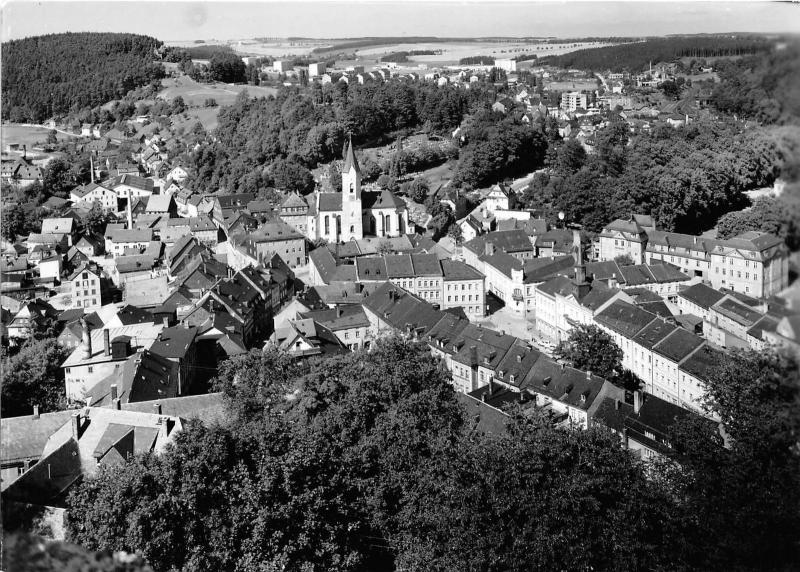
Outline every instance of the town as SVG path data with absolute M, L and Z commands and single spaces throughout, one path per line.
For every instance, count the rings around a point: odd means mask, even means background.
M 728 62 L 716 56 L 649 61 L 639 67 L 578 69 L 565 57 L 607 49 L 638 48 L 633 44 L 586 41 L 549 58 L 519 51 L 436 64 L 445 50 L 391 51 L 381 59 L 307 55 L 289 58 L 219 52 L 206 59 L 160 45 L 151 56 L 164 74 L 105 105 L 57 114 L 11 103 L 9 130 L 2 138 L 3 230 L 0 294 L 3 352 L 2 503 L 39 507 L 59 540 L 87 483 L 140 458 L 167 456 L 196 422 L 227 424 L 232 394 L 246 407 L 247 363 L 282 363 L 277 369 L 314 379 L 328 362 L 350 372 L 360 360 L 381 369 L 392 343 L 418 348 L 443 371 L 471 430 L 494 437 L 511 435 L 520 419 L 534 419 L 565 435 L 601 432 L 647 472 L 686 453 L 674 437 L 679 426 L 695 424 L 728 450 L 735 435 L 722 408 L 712 406 L 721 369 L 757 353 L 800 360 L 800 297 L 797 282 L 796 171 L 778 148 L 774 165 L 757 166 L 714 189 L 726 160 L 747 167 L 762 140 L 755 121 L 729 118 L 718 93 Z M 647 198 L 628 188 L 634 166 L 646 160 L 631 154 L 654 139 L 677 146 L 714 130 L 720 158 L 732 132 L 741 146 L 722 159 L 686 153 L 709 191 L 677 185 L 674 198 Z M 777 226 L 743 221 L 769 207 L 785 217 Z M 238 83 L 247 87 L 221 106 L 207 95 Z M 416 118 L 400 120 L 398 102 L 407 100 Z M 24 123 L 42 139 L 13 139 Z M 258 119 L 264 113 L 282 115 L 280 126 Z M 596 167 L 610 183 L 587 182 Z M 306 390 L 286 389 L 289 404 Z M 157 94 L 164 85 L 183 95 Z

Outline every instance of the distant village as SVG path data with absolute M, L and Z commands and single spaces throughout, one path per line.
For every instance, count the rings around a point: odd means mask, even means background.
M 472 202 L 446 186 L 431 189 L 431 199 L 453 209 L 461 238 L 433 238 L 426 216 L 417 214 L 401 194 L 362 183 L 361 166 L 351 141 L 343 148 L 341 178 L 305 196 L 276 188 L 277 202 L 249 194 L 202 194 L 192 190 L 189 167 L 170 160 L 167 149 L 182 142 L 144 117 L 135 118 L 126 130 L 79 125 L 79 143 L 91 157 L 91 182 L 71 189 L 68 199 L 49 197 L 40 230 L 2 244 L 2 343 L 19 347 L 43 320 L 57 324 L 56 343 L 70 353 L 62 365 L 67 410 L 2 419 L 2 490 L 12 500 L 57 506 L 77 479 L 134 452 L 161 450 L 192 416 L 222 416 L 222 395 L 209 392 L 209 383 L 225 359 L 252 351 L 277 349 L 299 360 L 368 349 L 383 336 L 399 336 L 425 344 L 451 372 L 453 387 L 484 429 L 494 431 L 507 422 L 506 404 L 545 411 L 556 426 L 582 431 L 599 421 L 619 434 L 620 445 L 646 460 L 670 452 L 669 427 L 677 417 L 708 415 L 701 406 L 709 367 L 728 349 L 781 347 L 800 355 L 800 315 L 777 295 L 789 285 L 788 249 L 779 237 L 753 231 L 725 240 L 661 231 L 648 213 L 633 213 L 609 224 L 590 242 L 577 229 L 512 207 L 512 195 L 525 187 L 500 184 L 473 191 Z M 497 59 L 493 65 L 411 70 L 393 64 L 370 71 L 358 66 L 332 71 L 320 62 L 299 69 L 279 59 L 261 72 L 290 85 L 302 76 L 319 83 L 409 80 L 468 86 L 493 69 L 502 69 L 513 89 L 491 107 L 501 114 L 517 114 L 527 122 L 554 117 L 563 137 L 577 139 L 591 153 L 594 133 L 616 113 L 633 131 L 653 129 L 659 122 L 681 129 L 705 111 L 708 93 L 696 88 L 693 102 L 664 103 L 629 91 L 629 86 L 652 88 L 675 78 L 675 68 L 661 62 L 637 74 L 604 73 L 588 78 L 597 88 L 554 91 L 535 89 L 521 80 L 516 60 Z M 640 390 L 630 392 L 593 373 L 570 368 L 553 357 L 553 348 L 578 325 L 594 325 L 611 336 L 624 353 L 623 364 L 644 382 Z M 47 151 L 11 144 L 3 155 L 2 182 L 21 187 L 42 179 L 42 165 L 29 155 Z M 541 81 L 587 81 L 584 73 L 535 67 L 526 72 Z M 86 219 L 99 208 L 110 220 L 100 232 L 86 232 Z

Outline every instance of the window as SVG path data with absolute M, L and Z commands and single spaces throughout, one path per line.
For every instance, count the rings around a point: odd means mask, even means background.
M 359 338 L 360 336 L 360 331 L 358 330 L 356 330 L 355 335 L 356 338 Z
M 345 339 L 349 339 L 349 332 L 345 332 L 344 335 Z
M 71 371 L 71 370 L 68 366 L 66 369 L 65 367 L 65 372 L 69 374 Z
M 88 368 L 88 373 L 93 373 L 93 368 L 94 367 L 90 366 Z

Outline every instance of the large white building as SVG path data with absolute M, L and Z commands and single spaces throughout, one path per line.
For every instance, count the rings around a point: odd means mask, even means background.
M 620 219 L 608 225 L 600 234 L 600 260 L 611 260 L 620 255 L 627 254 L 637 263 L 659 264 L 663 262 L 676 266 L 686 275 L 709 282 L 714 289 L 723 288 L 762 299 L 777 294 L 788 286 L 788 249 L 780 238 L 767 233 L 750 231 L 733 238 L 724 240 L 656 230 L 642 225 L 635 218 L 627 221 Z
M 361 172 L 351 142 L 349 142 L 342 171 L 342 192 L 316 192 L 304 198 L 297 195 L 291 197 L 282 207 L 281 218 L 311 240 L 324 239 L 331 243 L 347 242 L 353 239 L 362 239 L 366 235 L 382 237 L 395 237 L 406 234 L 408 230 L 408 213 L 405 203 L 388 190 L 376 191 L 363 191 L 361 185 Z

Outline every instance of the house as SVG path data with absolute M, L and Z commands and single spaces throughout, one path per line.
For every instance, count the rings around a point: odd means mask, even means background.
M 704 320 L 708 317 L 710 308 L 724 297 L 725 294 L 703 283 L 697 283 L 679 291 L 676 298 L 676 303 L 681 314 L 690 314 L 698 317 Z
M 40 328 L 46 326 L 48 320 L 55 320 L 59 313 L 48 303 L 42 300 L 35 299 L 23 303 L 10 321 L 5 326 L 7 336 L 12 345 L 16 345 L 20 344 L 29 338 Z
M 241 194 L 218 195 L 213 196 L 211 201 L 212 207 L 212 219 L 217 226 L 220 227 L 226 224 L 226 220 L 238 212 L 246 209 L 248 203 L 256 198 L 254 194 L 250 193 L 239 193 Z
M 331 355 L 348 352 L 347 348 L 333 332 L 311 319 L 298 319 L 288 321 L 276 330 L 268 344 L 273 345 L 285 351 L 294 358 L 302 358 L 323 355 Z
M 514 107 L 514 101 L 507 97 L 499 100 L 492 104 L 492 110 L 499 113 L 506 114 L 511 111 Z
M 105 249 L 107 253 L 111 253 L 114 257 L 121 256 L 128 250 L 143 251 L 153 240 L 153 230 L 148 228 L 142 229 L 118 229 L 106 230 L 105 243 Z
M 153 180 L 130 174 L 122 174 L 112 179 L 106 183 L 116 193 L 119 198 L 123 198 L 129 201 L 138 197 L 149 197 L 156 192 Z
M 76 241 L 74 246 L 75 250 L 79 252 L 88 258 L 102 254 L 104 250 L 104 240 L 100 237 L 89 234 L 84 234 Z
M 75 218 L 66 217 L 64 218 L 47 218 L 42 220 L 41 231 L 42 234 L 62 235 L 65 237 L 67 246 L 71 246 L 73 243 L 73 238 L 77 231 Z
M 77 187 L 70 192 L 70 199 L 73 204 L 83 203 L 88 205 L 99 204 L 101 208 L 110 211 L 116 211 L 118 208 L 118 196 L 117 192 L 105 186 L 107 182 L 102 186 L 93 182 L 82 186 Z
M 307 262 L 305 237 L 283 221 L 264 224 L 254 231 L 247 235 L 240 235 L 230 236 L 229 247 L 242 251 L 251 258 L 259 262 L 270 259 L 274 254 L 278 254 L 285 263 L 291 268 L 305 266 Z
M 637 219 L 637 215 L 632 215 L 628 220 L 618 219 L 603 228 L 599 236 L 600 248 L 600 260 L 614 260 L 618 258 L 627 256 L 635 264 L 641 264 L 645 262 L 645 250 L 647 243 L 647 228 L 640 225 Z
M 164 329 L 159 333 L 158 337 L 150 347 L 149 352 L 153 355 L 173 362 L 177 367 L 177 380 L 176 391 L 177 395 L 184 395 L 192 391 L 197 371 L 196 367 L 197 361 L 197 328 L 170 327 Z
M 138 351 L 148 349 L 157 338 L 158 334 L 163 328 L 163 324 L 144 323 L 112 328 L 107 328 L 90 330 L 88 323 L 84 317 L 81 321 L 82 333 L 81 345 L 76 348 L 61 365 L 65 374 L 66 396 L 70 401 L 83 401 L 88 389 L 92 388 L 96 383 L 112 374 L 123 366 L 124 362 Z
M 135 282 L 139 279 L 146 279 L 155 276 L 158 272 L 157 268 L 158 264 L 158 258 L 150 254 L 144 254 L 119 256 L 114 259 L 114 263 L 110 273 L 112 281 L 116 286 L 124 288 L 126 284 Z
M 177 217 L 177 205 L 172 195 L 152 195 L 148 200 L 147 205 L 145 209 L 145 213 L 163 215 L 169 217 Z
M 363 308 L 359 304 L 351 306 L 341 306 L 333 309 L 311 310 L 300 314 L 300 319 L 309 319 L 331 332 L 350 350 L 369 348 L 368 331 L 370 323 Z
M 512 230 L 508 231 L 495 231 L 484 235 L 478 236 L 470 241 L 463 244 L 463 250 L 464 262 L 482 272 L 480 257 L 497 253 L 505 253 L 521 261 L 534 258 L 535 250 L 527 234 L 521 230 Z
M 177 182 L 177 183 L 181 184 L 188 178 L 189 174 L 182 166 L 178 165 L 173 168 L 167 175 L 167 178 Z
M 17 437 L 22 437 L 18 430 L 25 428 L 37 430 L 37 440 L 56 423 L 63 422 L 47 439 L 34 465 L 29 458 L 24 462 L 31 467 L 5 488 L 2 499 L 6 502 L 13 501 L 46 506 L 64 506 L 66 497 L 74 485 L 82 480 L 93 476 L 104 467 L 119 465 L 137 454 L 161 452 L 183 427 L 183 421 L 178 417 L 163 415 L 159 406 L 147 412 L 130 411 L 103 407 L 87 407 L 79 411 L 58 412 L 58 416 L 53 415 L 46 423 L 37 418 L 26 424 L 14 423 Z M 18 454 L 32 454 L 37 449 L 32 446 L 28 452 L 21 448 Z
M 730 294 L 726 294 L 716 302 L 708 308 L 703 323 L 703 334 L 707 340 L 723 348 L 734 348 L 747 349 L 751 347 L 748 339 L 748 333 L 751 328 L 764 317 L 765 313 L 757 310 L 742 302 Z
M 210 247 L 215 247 L 218 243 L 218 230 L 210 218 L 205 216 L 201 217 L 173 218 L 167 220 L 165 226 L 161 229 L 160 234 L 161 239 L 165 244 L 170 245 L 175 243 L 185 236 L 191 236 L 196 238 L 199 243 L 206 245 Z
M 59 254 L 54 253 L 48 257 L 40 259 L 36 267 L 39 271 L 39 279 L 42 281 L 54 283 L 60 282 L 63 264 L 63 257 Z

